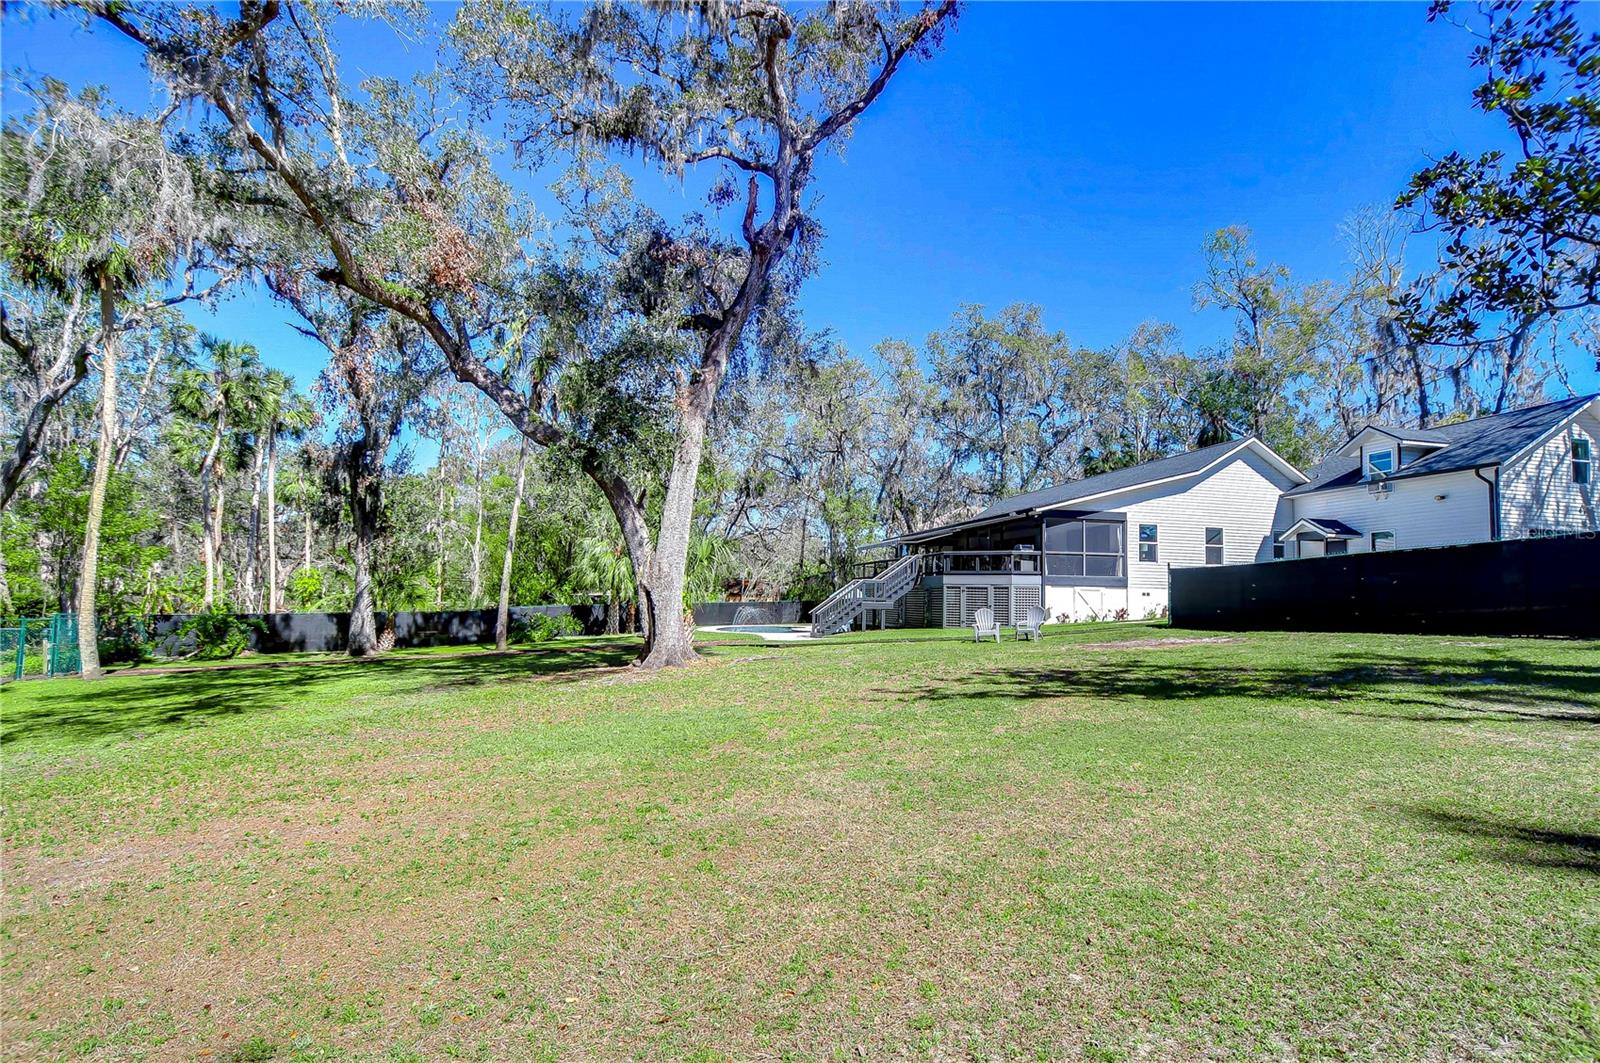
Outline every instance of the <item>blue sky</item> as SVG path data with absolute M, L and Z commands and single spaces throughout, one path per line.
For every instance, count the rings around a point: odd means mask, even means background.
M 826 265 L 803 292 L 805 317 L 863 355 L 885 337 L 919 341 L 963 303 L 1038 302 L 1050 323 L 1084 345 L 1114 344 L 1144 320 L 1173 321 L 1192 350 L 1223 338 L 1226 320 L 1191 309 L 1204 235 L 1227 224 L 1251 226 L 1261 259 L 1282 262 L 1300 281 L 1337 277 L 1346 269 L 1339 225 L 1359 208 L 1387 205 L 1430 155 L 1502 145 L 1501 124 L 1470 108 L 1469 40 L 1460 28 L 1427 21 L 1425 4 L 979 4 L 969 5 L 941 55 L 906 69 L 860 124 L 844 158 L 818 167 Z M 6 65 L 79 83 L 105 83 L 131 107 L 154 99 L 134 48 L 100 31 L 85 34 L 71 19 L 33 15 L 5 20 Z M 256 342 L 267 358 L 309 384 L 324 361 L 322 351 L 287 328 L 287 313 L 259 293 L 243 293 L 201 324 L 219 335 Z M 432 61 L 427 43 L 397 49 L 391 36 L 365 31 L 346 40 L 346 72 L 392 73 Z M 699 209 L 699 196 L 667 185 L 657 205 Z M 1591 361 L 1572 356 L 1575 387 L 1600 391 Z M 1428 248 L 1418 239 L 1411 257 L 1422 265 Z

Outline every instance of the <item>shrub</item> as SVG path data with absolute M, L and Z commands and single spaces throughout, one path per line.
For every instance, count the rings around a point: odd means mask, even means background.
M 1114 621 L 1125 621 L 1129 619 L 1129 611 L 1126 607 L 1116 609 L 1111 615 L 1110 619 Z
M 99 656 L 102 664 L 119 663 L 138 664 L 152 657 L 142 617 L 112 615 L 101 618 L 98 635 Z
M 289 578 L 285 587 L 285 600 L 295 609 L 305 611 L 317 610 L 327 604 L 329 593 L 328 581 L 322 571 L 315 568 L 303 567 L 296 570 Z
M 226 659 L 234 657 L 247 648 L 251 631 L 265 632 L 265 625 L 258 619 L 240 617 L 219 604 L 204 612 L 196 614 L 182 624 L 177 631 L 180 638 L 193 636 L 195 648 L 194 656 L 204 659 Z
M 571 614 L 534 614 L 527 618 L 512 618 L 508 635 L 510 641 L 522 644 L 536 644 L 549 641 L 559 636 L 581 634 L 582 626 Z

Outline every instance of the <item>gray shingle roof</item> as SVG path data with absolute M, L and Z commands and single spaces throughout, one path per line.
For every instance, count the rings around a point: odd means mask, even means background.
M 1302 525 L 1309 525 L 1326 535 L 1350 538 L 1360 538 L 1362 534 L 1356 529 L 1340 520 L 1325 517 L 1301 518 L 1284 533 L 1278 537 L 1281 542 L 1289 532 Z
M 1146 483 L 1198 472 L 1230 449 L 1238 447 L 1246 440 L 1240 439 L 1214 445 L 1048 488 L 1041 489 L 998 501 L 977 515 L 977 521 L 1059 504 L 1108 492 L 1136 487 Z
M 1411 441 L 1450 443 L 1450 437 L 1445 431 L 1434 429 L 1411 428 L 1377 423 L 1368 423 L 1362 430 L 1371 429 L 1387 434 L 1396 438 Z
M 1504 463 L 1535 443 L 1600 395 L 1594 394 L 1569 398 L 1426 430 L 1428 437 L 1448 445 L 1388 476 L 1391 480 L 1465 470 Z M 1309 471 L 1310 482 L 1286 492 L 1289 497 L 1362 483 L 1359 457 L 1334 455 Z M 1407 438 L 1422 438 L 1415 429 L 1384 429 Z

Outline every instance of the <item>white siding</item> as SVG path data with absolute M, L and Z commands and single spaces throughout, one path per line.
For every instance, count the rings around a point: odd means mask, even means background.
M 1502 538 L 1522 538 L 1533 528 L 1569 531 L 1600 530 L 1600 484 L 1595 483 L 1600 470 L 1600 413 L 1593 404 L 1546 443 L 1525 457 L 1504 467 L 1501 480 L 1502 518 Z M 1588 438 L 1594 459 L 1589 483 L 1581 486 L 1572 482 L 1570 441 L 1575 433 Z
M 1280 533 L 1298 519 L 1325 517 L 1339 520 L 1362 533 L 1361 539 L 1349 542 L 1350 553 L 1370 551 L 1372 531 L 1394 531 L 1394 549 L 1425 548 L 1484 541 L 1491 537 L 1489 486 L 1469 471 L 1451 473 L 1386 481 L 1392 489 L 1387 495 L 1372 495 L 1366 483 L 1289 498 L 1293 511 L 1277 526 Z M 1489 468 L 1482 474 L 1492 480 L 1495 471 Z M 1292 545 L 1287 556 L 1295 557 Z
M 1118 609 L 1129 609 L 1129 619 L 1141 619 L 1144 612 L 1135 613 L 1129 605 L 1129 591 L 1123 588 L 1048 586 L 1045 607 L 1052 622 L 1065 615 L 1071 621 L 1084 621 L 1098 619 L 1114 619 Z
M 1399 469 L 1399 449 L 1393 440 L 1381 437 L 1377 437 L 1371 442 L 1361 447 L 1360 456 L 1361 460 L 1360 469 L 1362 476 L 1366 478 L 1369 458 L 1376 453 L 1388 453 L 1390 462 L 1389 476 Z
M 1204 536 L 1207 526 L 1224 529 L 1224 560 L 1230 565 L 1271 559 L 1271 529 L 1284 506 L 1280 494 L 1294 483 L 1254 452 L 1246 448 L 1201 478 L 1137 489 L 1106 500 L 1097 507 L 1103 512 L 1125 514 L 1128 588 L 1049 587 L 1046 607 L 1053 619 L 1065 612 L 1077 620 L 1096 614 L 1108 616 L 1125 607 L 1131 619 L 1140 619 L 1167 607 L 1168 568 L 1205 564 Z M 1139 562 L 1139 524 L 1155 524 L 1158 529 L 1158 561 Z

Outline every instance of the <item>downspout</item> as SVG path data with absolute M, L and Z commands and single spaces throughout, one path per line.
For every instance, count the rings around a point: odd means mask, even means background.
M 1489 490 L 1489 523 L 1491 540 L 1497 542 L 1500 538 L 1500 527 L 1498 485 L 1498 471 L 1496 477 L 1493 481 L 1482 476 L 1483 468 L 1499 468 L 1495 465 L 1474 467 L 1473 471 L 1476 477 L 1486 484 Z

